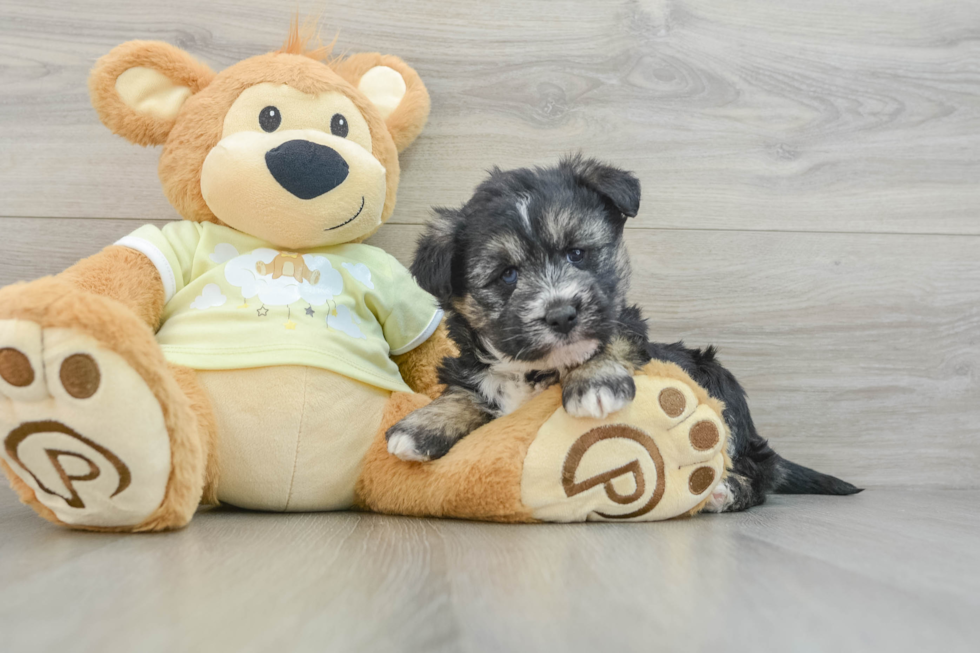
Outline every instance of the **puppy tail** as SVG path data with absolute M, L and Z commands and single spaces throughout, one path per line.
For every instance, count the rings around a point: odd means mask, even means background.
M 776 455 L 775 472 L 770 491 L 777 494 L 810 494 L 833 495 L 850 495 L 862 492 L 864 488 L 859 488 L 845 481 L 792 462 Z

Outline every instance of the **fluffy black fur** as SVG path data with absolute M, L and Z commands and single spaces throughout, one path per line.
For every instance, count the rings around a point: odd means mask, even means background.
M 563 159 L 556 167 L 502 171 L 496 168 L 460 209 L 436 209 L 436 216 L 420 239 L 412 271 L 423 288 L 436 295 L 446 312 L 449 330 L 460 351 L 459 357 L 445 360 L 439 374 L 448 391 L 424 409 L 417 411 L 389 430 L 389 450 L 407 459 L 424 460 L 443 456 L 456 441 L 493 418 L 510 412 L 541 389 L 560 382 L 565 407 L 572 415 L 606 416 L 634 398 L 633 372 L 652 358 L 676 363 L 711 394 L 726 403 L 725 418 L 731 430 L 732 472 L 724 487 L 713 494 L 711 508 L 731 512 L 763 503 L 767 492 L 849 494 L 860 491 L 850 484 L 781 459 L 756 432 L 741 385 L 715 358 L 715 349 L 697 350 L 674 344 L 650 343 L 640 309 L 625 302 L 631 273 L 622 235 L 625 221 L 639 212 L 640 184 L 631 173 L 578 156 Z

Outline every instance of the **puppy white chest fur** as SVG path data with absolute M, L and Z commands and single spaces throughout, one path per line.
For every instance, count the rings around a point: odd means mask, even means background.
M 482 395 L 496 406 L 495 413 L 499 416 L 511 413 L 532 397 L 535 393 L 533 388 L 523 380 L 523 376 L 515 373 L 496 371 L 492 368 L 485 372 L 480 380 L 480 391 Z
M 594 340 L 586 340 L 553 351 L 547 358 L 539 361 L 527 362 L 510 360 L 490 347 L 491 353 L 497 358 L 489 362 L 489 368 L 481 374 L 479 381 L 480 393 L 494 408 L 493 412 L 498 417 L 512 412 L 545 389 L 560 382 L 561 376 L 565 371 L 580 364 L 592 356 L 598 348 L 598 342 Z
M 529 379 L 527 373 L 510 369 L 505 365 L 500 365 L 489 368 L 480 379 L 480 393 L 495 406 L 494 414 L 499 417 L 513 412 L 526 402 L 551 385 L 558 382 L 559 376 L 557 371 L 540 377 Z

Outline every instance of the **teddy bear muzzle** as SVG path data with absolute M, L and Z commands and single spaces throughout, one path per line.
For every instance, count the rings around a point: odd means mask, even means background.
M 205 158 L 200 181 L 202 197 L 216 217 L 229 226 L 260 238 L 280 248 L 296 250 L 347 242 L 372 232 L 380 225 L 386 194 L 386 169 L 370 152 L 357 143 L 312 128 L 265 133 L 245 131 L 230 134 L 217 143 Z

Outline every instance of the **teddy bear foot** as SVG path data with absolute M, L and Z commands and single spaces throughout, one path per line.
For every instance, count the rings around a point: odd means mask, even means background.
M 44 328 L 29 320 L 0 320 L 0 456 L 4 469 L 22 500 L 51 521 L 82 528 L 133 530 L 154 514 L 164 501 L 171 472 L 171 447 L 163 410 L 144 379 L 117 353 L 106 349 L 89 336 L 67 328 Z
M 633 404 L 603 419 L 575 419 L 560 408 L 541 426 L 525 457 L 521 487 L 522 501 L 531 511 L 534 518 L 545 521 L 644 521 L 659 520 L 697 512 L 710 502 L 714 490 L 719 487 L 726 472 L 727 432 L 719 406 L 685 376 L 675 373 L 667 366 L 652 363 L 643 374 L 636 375 L 637 393 Z
M 430 401 L 425 397 L 399 393 L 394 394 L 365 462 L 357 488 L 359 505 L 377 512 L 509 522 L 655 521 L 693 514 L 703 509 L 726 476 L 728 431 L 722 416 L 723 407 L 676 365 L 654 361 L 634 376 L 636 398 L 628 405 L 602 418 L 574 417 L 563 408 L 560 388 L 555 386 L 538 395 L 516 411 L 489 423 L 458 441 L 444 457 L 428 462 L 408 462 L 390 455 L 384 435 L 389 428 Z

